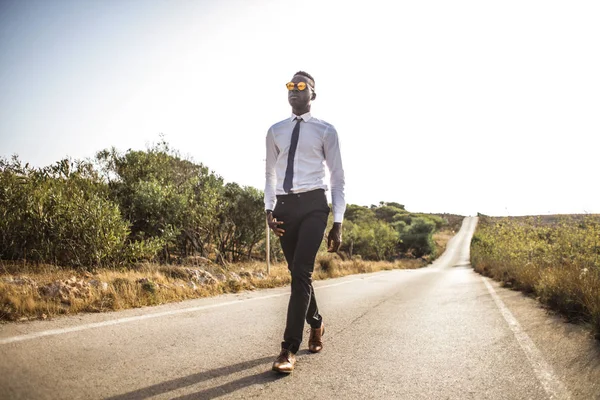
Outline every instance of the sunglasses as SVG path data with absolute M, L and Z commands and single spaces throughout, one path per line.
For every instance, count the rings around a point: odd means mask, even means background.
M 295 86 L 296 87 L 301 91 L 305 90 L 307 86 L 307 83 L 303 82 L 293 83 L 295 82 L 288 82 L 286 85 L 287 89 L 290 91 L 294 90 Z

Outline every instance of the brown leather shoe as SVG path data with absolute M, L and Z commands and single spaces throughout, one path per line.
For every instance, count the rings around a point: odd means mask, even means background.
M 295 354 L 290 351 L 286 349 L 282 349 L 281 352 L 273 364 L 272 370 L 281 373 L 288 374 L 292 372 L 295 366 L 296 360 Z
M 322 336 L 323 336 L 325 331 L 323 322 L 320 328 L 311 328 L 308 344 L 309 344 L 309 351 L 313 353 L 317 353 L 321 351 L 323 346 L 322 340 Z

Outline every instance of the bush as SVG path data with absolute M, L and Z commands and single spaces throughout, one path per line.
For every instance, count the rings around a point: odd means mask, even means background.
M 586 216 L 555 221 L 527 218 L 502 219 L 481 217 L 476 233 L 471 243 L 471 262 L 475 270 L 499 280 L 511 287 L 536 294 L 541 301 L 553 308 L 560 311 L 570 319 L 590 321 L 600 336 L 600 216 Z
M 436 226 L 434 222 L 426 218 L 420 217 L 412 218 L 411 224 L 405 227 L 400 236 L 402 243 L 401 248 L 405 251 L 411 251 L 415 257 L 422 257 L 425 255 L 431 254 L 435 255 L 435 244 L 433 240 L 433 235 Z
M 36 170 L 21 166 L 16 158 L 11 164 L 0 163 L 0 236 L 2 240 L 0 246 L 0 257 L 4 259 L 25 259 L 34 261 L 81 267 L 90 267 L 110 264 L 118 261 L 126 245 L 129 224 L 123 220 L 117 206 L 107 199 L 100 183 L 94 180 L 88 165 L 82 163 L 74 165 L 65 160 L 52 167 Z
M 157 285 L 153 281 L 147 280 L 143 280 L 145 281 L 140 282 L 142 290 L 151 294 L 156 294 L 157 290 Z

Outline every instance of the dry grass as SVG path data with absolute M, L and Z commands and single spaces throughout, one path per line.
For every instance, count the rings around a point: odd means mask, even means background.
M 584 216 L 553 218 L 481 218 L 471 246 L 471 261 L 476 271 L 501 281 L 507 286 L 532 294 L 549 307 L 562 313 L 570 320 L 590 322 L 597 337 L 600 339 L 600 216 Z
M 202 265 L 201 269 L 210 273 L 215 279 L 201 283 L 190 279 L 188 271 L 198 266 L 143 264 L 128 270 L 113 270 L 103 269 L 92 272 L 62 269 L 51 265 L 30 265 L 19 263 L 0 263 L 0 320 L 13 321 L 50 318 L 58 315 L 85 312 L 100 312 L 160 304 L 241 291 L 284 286 L 290 283 L 290 276 L 285 263 L 273 264 L 268 277 L 263 261 L 229 265 L 224 267 L 213 264 Z M 318 254 L 314 274 L 315 280 L 393 269 L 420 268 L 427 264 L 425 260 L 402 260 L 394 262 L 380 262 L 364 261 L 357 257 L 351 260 L 342 260 L 337 254 Z M 47 287 L 58 285 L 59 280 L 62 288 L 59 294 L 49 295 Z
M 449 241 L 455 234 L 458 229 L 456 230 L 444 230 L 437 232 L 433 235 L 433 239 L 436 245 L 436 255 L 441 256 L 444 252 L 446 250 L 447 244 Z
M 377 271 L 397 269 L 414 269 L 424 267 L 427 263 L 423 260 L 411 259 L 401 260 L 397 260 L 393 262 L 381 261 L 364 261 L 359 257 L 355 257 L 350 260 L 343 260 L 336 254 L 321 254 L 316 261 L 316 267 L 313 275 L 314 279 L 319 280 L 334 278 L 355 274 L 377 272 Z

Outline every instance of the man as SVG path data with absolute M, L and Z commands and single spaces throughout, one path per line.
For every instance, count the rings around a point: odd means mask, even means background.
M 292 117 L 275 124 L 269 129 L 266 139 L 266 163 L 265 208 L 269 226 L 279 238 L 292 278 L 291 291 L 281 352 L 273 364 L 273 370 L 282 373 L 291 373 L 296 363 L 295 355 L 300 347 L 305 320 L 311 327 L 309 339 L 309 351 L 316 353 L 322 350 L 322 337 L 325 330 L 322 317 L 319 312 L 312 284 L 312 274 L 315 260 L 327 223 L 329 208 L 325 193 L 327 186 L 324 181 L 326 164 L 329 169 L 334 223 L 328 235 L 328 252 L 337 252 L 341 244 L 343 215 L 345 210 L 344 187 L 344 176 L 337 132 L 331 124 L 315 118 L 310 114 L 311 102 L 316 99 L 315 82 L 311 75 L 303 71 L 298 71 L 287 85 L 288 101 L 292 108 Z

